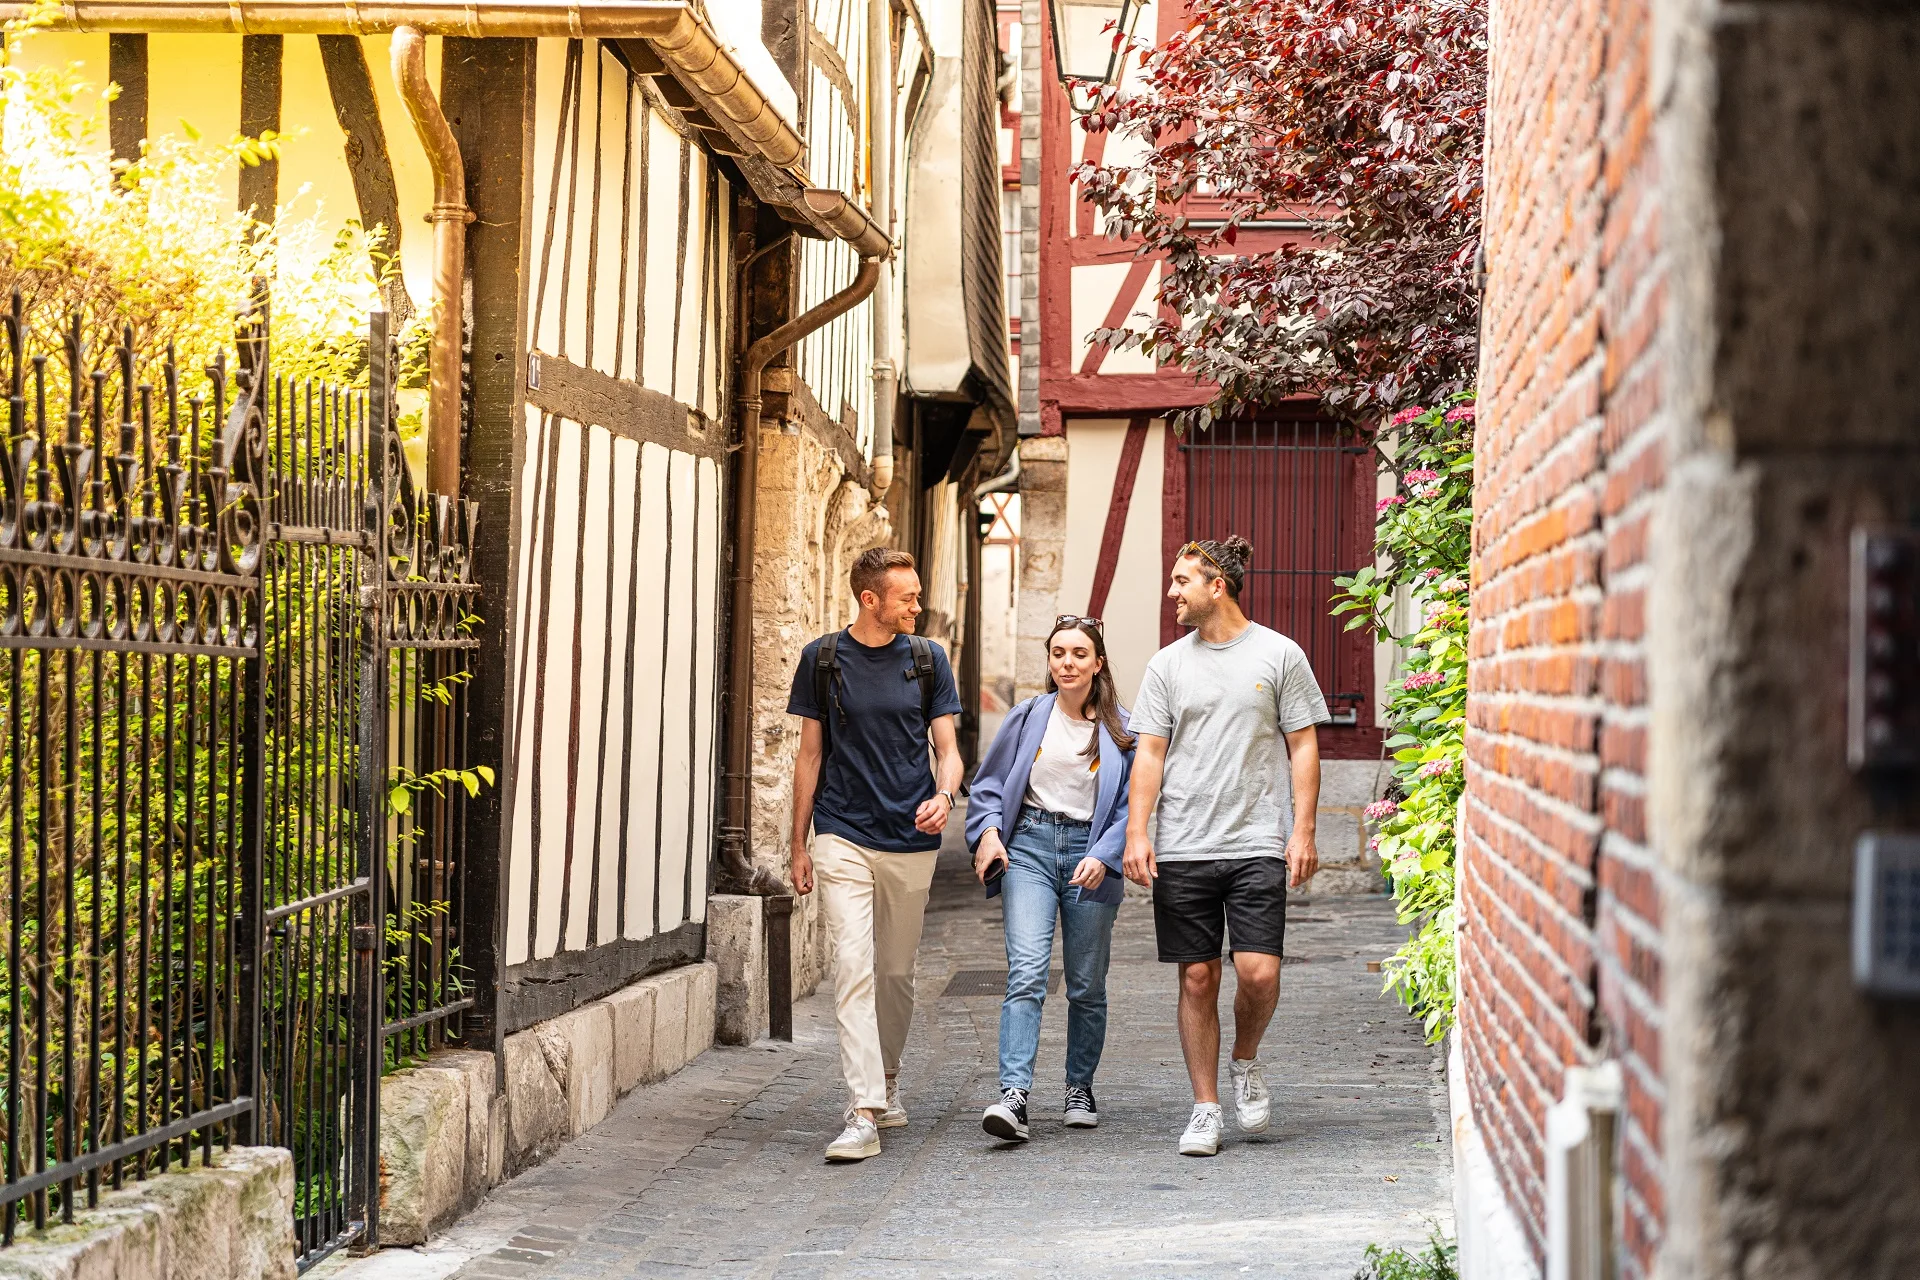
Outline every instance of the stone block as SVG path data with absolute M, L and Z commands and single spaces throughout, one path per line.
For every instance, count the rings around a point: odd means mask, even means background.
M 715 1043 L 717 983 L 717 968 L 710 962 L 687 966 L 688 996 L 687 1030 L 684 1062 L 691 1062 Z
M 423 1244 L 435 1229 L 453 1220 L 466 1196 L 469 1137 L 469 1076 L 463 1071 L 434 1065 L 398 1071 L 382 1080 L 380 1114 L 380 1241 L 386 1245 Z
M 643 981 L 614 992 L 604 1000 L 611 1013 L 613 1026 L 613 1083 L 616 1094 L 624 1094 L 650 1078 L 657 987 Z
M 465 1176 L 462 1198 L 463 1207 L 473 1203 L 498 1180 L 496 1172 L 497 1158 L 493 1148 L 494 1114 L 497 1105 L 496 1084 L 497 1068 L 495 1055 L 490 1051 L 455 1049 L 434 1054 L 430 1066 L 456 1071 L 463 1075 L 466 1101 L 464 1134 Z
M 238 1147 L 219 1160 L 219 1172 L 236 1181 L 232 1219 L 234 1275 L 238 1277 L 259 1277 L 263 1280 L 295 1280 L 297 1239 L 294 1232 L 295 1179 L 292 1152 L 280 1147 Z
M 716 969 L 716 997 L 714 1037 L 720 1044 L 749 1045 L 767 1030 L 768 998 L 764 899 L 754 895 L 711 895 L 708 901 L 706 928 L 706 956 Z
M 244 1179 L 244 1172 L 224 1177 L 219 1169 L 201 1168 L 189 1176 L 160 1178 L 140 1189 L 146 1201 L 161 1208 L 166 1238 L 167 1280 L 222 1280 L 238 1274 L 234 1252 L 238 1182 Z
M 603 1001 L 596 1001 L 534 1027 L 555 1078 L 560 1081 L 565 1095 L 568 1134 L 578 1136 L 607 1116 L 614 1100 L 613 1073 L 613 1035 L 611 1010 Z
M 215 1165 L 166 1174 L 103 1195 L 98 1208 L 80 1211 L 74 1224 L 57 1224 L 42 1232 L 23 1231 L 14 1245 L 0 1252 L 0 1277 L 19 1280 L 289 1280 L 296 1274 L 291 1153 L 279 1148 L 237 1148 L 216 1158 Z
M 12 1280 L 117 1280 L 121 1277 L 166 1276 L 168 1260 L 168 1221 L 161 1205 L 141 1200 L 141 1192 L 122 1191 L 103 1198 L 101 1208 L 79 1213 L 75 1224 L 58 1224 L 39 1232 L 22 1231 L 15 1244 L 0 1252 L 0 1277 Z
M 1323 760 L 1319 804 L 1323 810 L 1330 808 L 1363 808 L 1378 797 L 1389 776 L 1387 768 L 1378 760 Z
M 686 968 L 681 968 L 645 980 L 655 988 L 655 1003 L 651 1059 L 647 1076 L 648 1081 L 656 1081 L 676 1072 L 686 1064 L 687 1029 L 689 1010 L 689 983 Z
M 1351 865 L 1363 861 L 1367 836 L 1363 823 L 1363 810 L 1356 808 L 1323 808 L 1318 811 L 1316 822 L 1316 846 L 1322 867 Z
M 505 1172 L 514 1173 L 541 1161 L 568 1135 L 568 1104 L 561 1078 L 551 1069 L 536 1026 L 507 1037 L 504 1042 L 507 1110 L 504 1156 Z

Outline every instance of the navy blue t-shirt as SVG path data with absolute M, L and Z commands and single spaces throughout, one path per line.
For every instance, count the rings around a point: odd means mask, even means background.
M 913 825 L 917 807 L 935 794 L 935 781 L 929 762 L 927 726 L 922 717 L 920 681 L 914 679 L 910 641 L 903 634 L 882 647 L 867 647 L 843 630 L 837 643 L 839 709 L 815 705 L 815 664 L 820 638 L 805 646 L 795 675 L 787 710 L 791 714 L 822 722 L 831 711 L 830 753 L 824 762 L 813 815 L 815 833 L 837 835 L 864 847 L 891 852 L 916 852 L 938 849 L 942 837 L 921 832 Z M 957 715 L 962 709 L 946 652 L 935 642 L 932 716 Z

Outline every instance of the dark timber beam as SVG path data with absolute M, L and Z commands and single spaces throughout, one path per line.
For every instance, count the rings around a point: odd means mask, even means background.
M 523 461 L 528 313 L 521 272 L 529 252 L 532 188 L 535 46 L 533 40 L 448 38 L 443 46 L 441 104 L 465 160 L 467 201 L 476 218 L 467 230 L 467 270 L 471 288 L 471 327 L 464 422 L 464 495 L 478 503 L 482 535 L 474 549 L 473 572 L 481 588 L 480 648 L 469 698 L 468 765 L 485 763 L 496 770 L 497 783 L 468 805 L 465 849 L 469 936 L 463 939 L 463 956 L 475 975 L 476 1008 L 468 1020 L 470 1046 L 498 1051 L 502 1035 L 512 1030 L 499 1008 L 504 974 L 505 871 L 511 816 L 504 798 L 514 771 L 508 715 L 512 627 L 520 516 L 516 483 Z
M 352 35 L 320 35 L 318 41 L 337 120 L 345 136 L 344 154 L 355 191 L 362 224 L 370 232 L 381 227 L 385 234 L 380 265 L 381 293 L 397 327 L 413 316 L 415 310 L 398 269 L 403 234 L 396 181 L 369 68 L 360 38 Z
M 283 37 L 278 35 L 249 35 L 242 37 L 242 63 L 239 130 L 244 137 L 255 138 L 281 131 Z M 278 161 L 264 160 L 257 164 L 240 168 L 238 187 L 238 207 L 242 213 L 250 213 L 258 222 L 271 223 L 277 207 L 278 185 Z
M 147 135 L 149 119 L 148 37 L 143 34 L 114 34 L 109 36 L 109 80 L 119 87 L 119 94 L 109 106 L 109 140 L 114 160 L 131 164 L 141 159 L 142 145 Z

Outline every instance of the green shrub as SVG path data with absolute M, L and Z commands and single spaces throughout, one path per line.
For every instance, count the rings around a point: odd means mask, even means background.
M 1355 1273 L 1354 1280 L 1458 1280 L 1457 1243 L 1446 1239 L 1436 1227 L 1431 1230 L 1426 1247 L 1413 1253 L 1397 1247 L 1385 1249 L 1377 1245 L 1367 1245 L 1364 1265 Z
M 1454 966 L 1456 829 L 1464 783 L 1464 731 L 1467 687 L 1468 583 L 1472 510 L 1473 412 L 1469 396 L 1433 408 L 1404 411 L 1388 424 L 1399 492 L 1379 503 L 1375 552 L 1384 569 L 1369 567 L 1335 581 L 1342 588 L 1332 612 L 1351 614 L 1347 629 L 1368 628 L 1401 646 L 1406 663 L 1387 705 L 1394 780 L 1387 796 L 1366 810 L 1376 850 L 1399 907 L 1400 921 L 1416 927 L 1407 942 L 1385 963 L 1386 985 L 1423 1021 L 1429 1041 L 1438 1041 L 1451 1025 L 1455 1002 Z
M 298 137 L 271 133 L 214 144 L 187 127 L 186 136 L 153 138 L 132 163 L 117 161 L 98 148 L 100 113 L 118 90 L 93 84 L 80 65 L 24 67 L 21 50 L 59 5 L 42 3 L 32 15 L 6 24 L 0 75 L 5 130 L 0 136 L 0 306 L 16 287 L 25 301 L 32 349 L 56 353 L 72 316 L 81 317 L 92 367 L 106 367 L 126 325 L 144 359 L 158 361 L 172 344 L 189 370 L 234 343 L 236 315 L 246 311 L 259 281 L 272 295 L 273 364 L 285 376 L 364 385 L 366 316 L 378 297 L 379 274 L 398 268 L 380 252 L 385 229 L 363 230 L 355 220 L 333 226 L 322 212 L 298 220 L 277 209 L 258 221 L 233 207 L 222 179 L 235 168 L 277 159 Z M 415 347 L 430 320 L 417 316 L 402 337 Z

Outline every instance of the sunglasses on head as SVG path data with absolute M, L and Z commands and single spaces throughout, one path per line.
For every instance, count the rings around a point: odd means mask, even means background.
M 1197 541 L 1190 541 L 1181 547 L 1176 559 L 1196 554 L 1204 558 L 1220 572 L 1225 573 L 1224 568 L 1219 562 L 1206 548 L 1203 544 Z
M 1081 626 L 1089 627 L 1098 632 L 1103 632 L 1103 622 L 1098 618 L 1067 614 L 1056 616 L 1053 626 L 1052 631 L 1056 632 L 1063 628 Z

